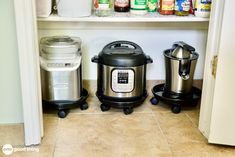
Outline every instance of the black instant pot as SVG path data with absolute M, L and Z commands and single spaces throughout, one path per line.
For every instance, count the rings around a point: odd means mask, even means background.
M 91 61 L 98 64 L 97 79 L 97 90 L 96 94 L 99 99 L 102 103 L 100 107 L 102 111 L 108 111 L 111 107 L 123 109 L 125 114 L 129 114 L 133 112 L 133 107 L 140 105 L 144 101 L 147 96 L 146 87 L 146 65 L 153 62 L 149 56 L 145 55 L 143 51 L 140 46 L 132 42 L 128 41 L 115 41 L 105 46 L 98 56 L 94 56 Z

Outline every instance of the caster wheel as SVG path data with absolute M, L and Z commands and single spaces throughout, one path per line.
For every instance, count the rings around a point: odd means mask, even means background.
M 133 108 L 131 107 L 127 108 L 124 108 L 123 111 L 125 115 L 131 114 L 133 112 Z
M 89 108 L 87 107 L 89 107 L 87 103 L 86 102 L 82 104 L 81 103 L 80 108 L 81 110 L 85 110 Z
M 159 102 L 160 101 L 156 98 L 154 97 L 150 99 L 151 104 L 153 105 L 157 105 Z
M 176 114 L 181 112 L 181 106 L 179 105 L 173 105 L 171 109 L 173 113 L 175 113 Z
M 104 112 L 110 110 L 110 106 L 109 105 L 101 104 L 100 107 L 101 111 Z
M 58 113 L 58 117 L 63 118 L 65 118 L 68 114 L 68 110 L 59 110 Z

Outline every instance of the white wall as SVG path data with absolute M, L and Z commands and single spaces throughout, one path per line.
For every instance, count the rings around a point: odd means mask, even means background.
M 83 41 L 83 74 L 84 79 L 96 79 L 96 65 L 90 61 L 93 56 L 99 53 L 106 44 L 115 40 L 129 40 L 135 42 L 141 46 L 145 53 L 149 55 L 153 58 L 154 62 L 153 64 L 149 64 L 147 74 L 147 79 L 151 80 L 155 80 L 164 79 L 165 75 L 164 66 L 163 50 L 167 49 L 171 47 L 173 42 L 180 40 L 184 41 L 189 44 L 195 47 L 200 56 L 198 62 L 195 74 L 195 79 L 202 79 L 203 75 L 205 53 L 206 47 L 207 31 L 208 23 L 140 23 L 96 23 L 62 22 L 41 22 L 38 24 L 39 28 L 39 38 L 44 36 L 57 35 L 68 35 L 81 37 Z
M 14 12 L 14 7 L 13 0 L 0 0 L 0 8 L 1 12 L 0 17 L 1 22 L 0 27 L 0 50 L 1 48 L 0 57 L 0 124 L 11 123 L 19 123 L 23 122 L 22 105 L 21 94 L 20 79 L 18 59 L 18 55 L 16 39 L 15 17 Z

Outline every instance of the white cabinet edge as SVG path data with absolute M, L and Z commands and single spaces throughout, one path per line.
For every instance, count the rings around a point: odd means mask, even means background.
M 39 71 L 38 52 L 37 29 L 36 24 L 35 5 L 35 1 L 27 0 L 14 0 L 15 13 L 18 48 L 19 55 L 20 75 L 21 80 L 22 100 L 23 109 L 24 125 L 25 145 L 32 145 L 41 143 L 42 129 L 42 118 L 41 95 L 40 88 Z
M 221 30 L 221 23 L 223 16 L 224 5 L 224 1 L 213 1 L 211 14 L 209 26 L 208 39 L 206 54 L 205 67 L 204 71 L 203 86 L 201 104 L 200 114 L 199 121 L 199 129 L 203 134 L 206 138 L 209 138 L 211 126 L 211 120 L 213 104 L 214 90 L 215 82 L 215 78 L 211 75 L 212 69 L 211 62 L 213 58 L 213 56 L 218 55 L 219 46 Z

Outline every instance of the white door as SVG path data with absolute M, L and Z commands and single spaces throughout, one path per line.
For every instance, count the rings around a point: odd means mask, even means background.
M 35 1 L 29 0 L 14 0 L 17 37 L 19 57 L 20 73 L 22 93 L 23 111 L 24 125 L 25 145 L 32 145 L 39 144 L 43 135 L 43 124 L 42 111 L 40 79 L 40 73 L 38 51 L 37 28 L 36 22 Z
M 212 14 L 211 24 L 214 24 L 209 31 L 207 57 L 206 62 L 209 63 L 206 67 L 204 77 L 205 82 L 204 82 L 202 102 L 200 117 L 199 128 L 208 139 L 209 143 L 223 144 L 228 145 L 235 145 L 235 82 L 235 20 L 232 16 L 234 12 L 235 1 L 231 0 L 226 0 L 221 2 L 215 1 L 217 4 L 213 5 L 217 10 Z M 218 57 L 216 76 L 212 76 L 211 72 L 212 66 L 210 63 L 213 55 L 217 55 Z M 223 5 L 224 2 L 224 9 L 218 9 L 216 7 Z M 209 34 L 213 32 L 213 34 Z

